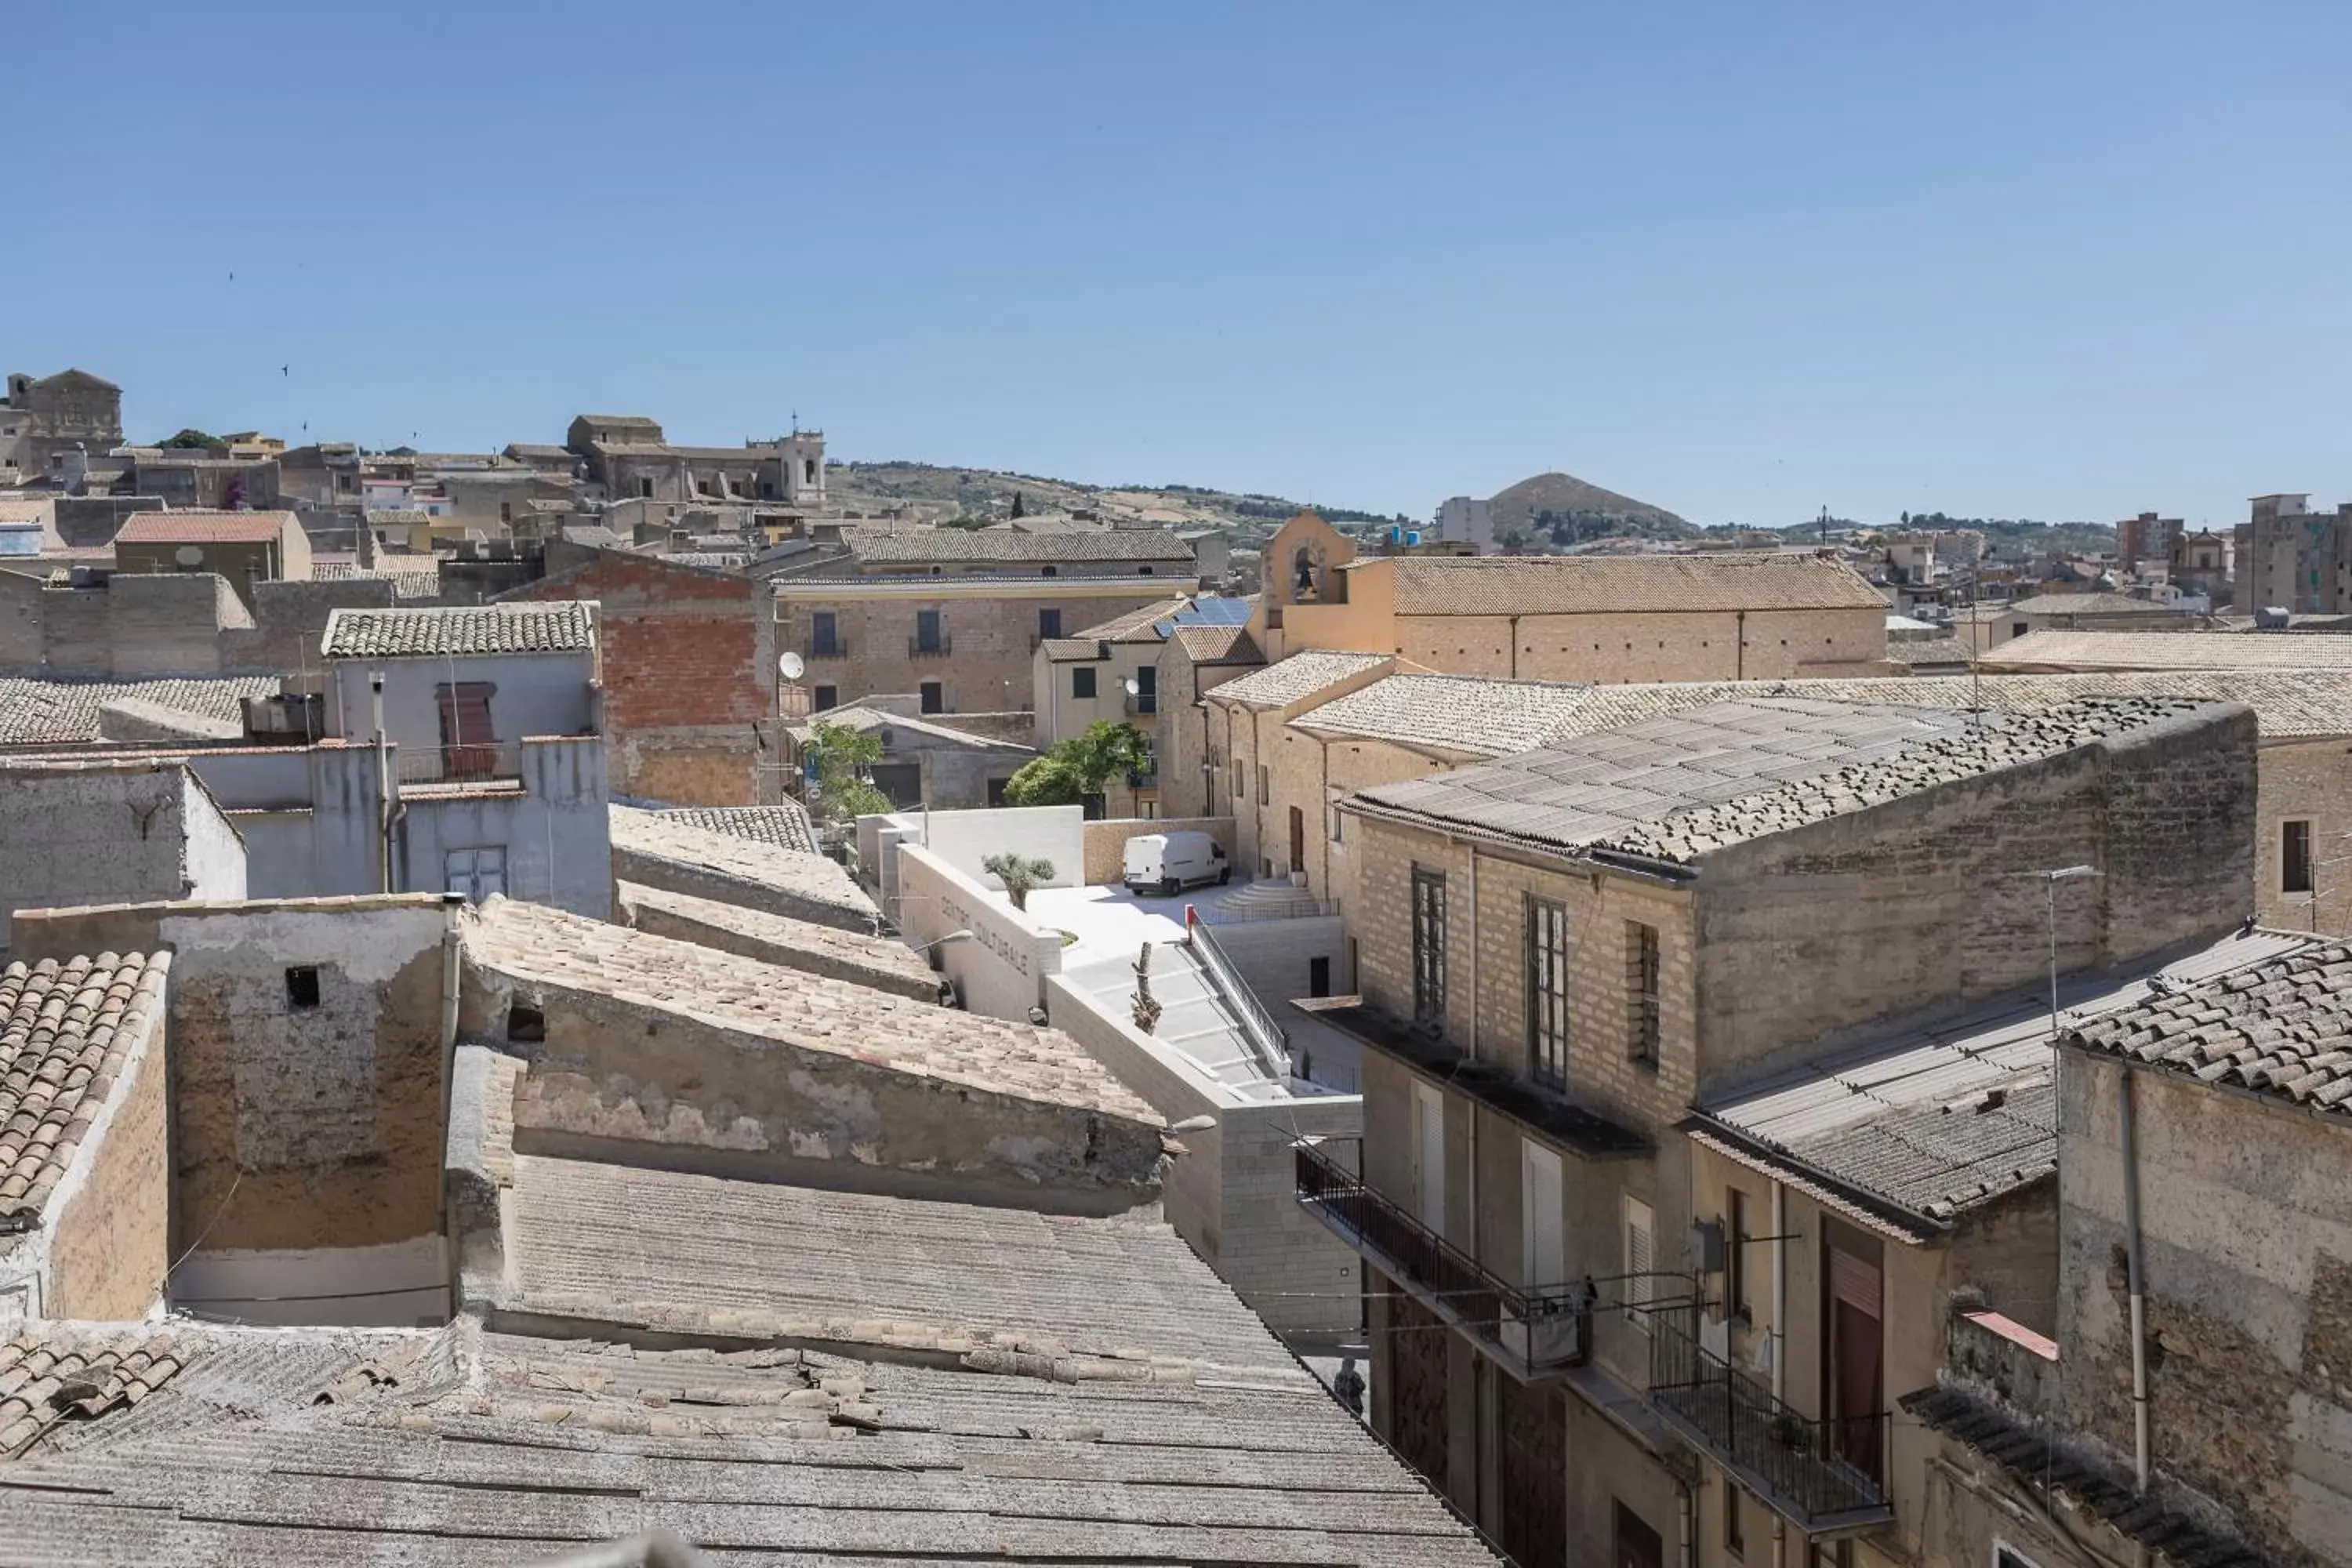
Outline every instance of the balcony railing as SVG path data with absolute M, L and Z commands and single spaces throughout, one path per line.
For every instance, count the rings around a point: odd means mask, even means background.
M 1679 1309 L 1650 1313 L 1652 1342 L 1650 1403 L 1664 1421 L 1736 1478 L 1777 1512 L 1811 1535 L 1849 1533 L 1874 1528 L 1892 1520 L 1892 1507 L 1885 1483 L 1890 1418 L 1886 1413 L 1824 1419 L 1807 1418 L 1774 1396 L 1767 1385 L 1732 1366 L 1697 1342 L 1696 1310 Z
M 1260 1002 L 1207 927 L 1188 913 L 1186 943 L 1199 960 L 1204 978 L 1234 1016 L 1244 1037 L 1265 1070 L 1277 1083 L 1286 1082 L 1291 1073 L 1287 1036 Z
M 1156 713 L 1156 692 L 1141 692 L 1125 696 L 1124 711 L 1130 716 L 1152 715 Z
M 1593 1291 L 1589 1284 L 1565 1284 L 1533 1289 L 1508 1285 L 1364 1183 L 1326 1151 L 1355 1144 L 1354 1139 L 1294 1144 L 1297 1189 L 1299 1202 L 1381 1271 L 1402 1284 L 1436 1315 L 1475 1339 L 1486 1352 L 1529 1379 L 1583 1366 L 1591 1350 Z
M 467 745 L 430 747 L 401 746 L 396 752 L 396 774 L 399 783 L 405 785 L 470 784 L 521 779 L 520 742 L 507 741 Z
M 909 638 L 908 650 L 910 658 L 940 658 L 949 656 L 952 649 L 952 638 L 943 632 L 936 637 L 928 641 L 919 636 Z
M 850 656 L 849 643 L 845 639 L 836 637 L 829 641 L 813 643 L 805 657 L 810 661 L 847 659 Z

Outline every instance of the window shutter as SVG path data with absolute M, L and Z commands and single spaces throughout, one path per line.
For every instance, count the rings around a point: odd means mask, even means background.
M 1881 1309 L 1881 1280 L 1878 1268 L 1869 1261 L 1833 1247 L 1830 1253 L 1831 1289 L 1833 1299 L 1876 1319 Z
M 1650 1330 L 1647 1309 L 1654 1299 L 1653 1216 L 1649 1206 L 1629 1197 L 1625 1203 L 1625 1272 L 1629 1277 L 1624 1282 L 1624 1299 L 1628 1305 L 1628 1316 L 1633 1326 L 1646 1333 Z

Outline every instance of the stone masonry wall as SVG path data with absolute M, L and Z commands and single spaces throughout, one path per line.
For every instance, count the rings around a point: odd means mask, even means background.
M 837 703 L 849 704 L 873 693 L 914 693 L 927 681 L 940 683 L 946 711 L 999 712 L 1034 705 L 1033 658 L 1041 609 L 1058 608 L 1066 636 L 1189 588 L 1192 579 L 1178 574 L 1164 592 L 1139 591 L 1118 584 L 1089 592 L 1084 577 L 1072 577 L 1052 595 L 947 594 L 926 597 L 919 584 L 908 584 L 906 597 L 794 595 L 777 598 L 776 651 L 797 650 L 806 658 L 805 684 L 835 687 Z M 937 610 L 947 650 L 937 655 L 912 652 L 919 610 Z M 815 611 L 832 612 L 844 657 L 816 658 L 811 630 Z
M 2259 754 L 2259 797 L 2255 835 L 2257 905 L 2262 923 L 2276 928 L 2341 935 L 2352 931 L 2352 770 L 2345 739 L 2336 739 L 2263 744 Z M 2286 893 L 2283 887 L 2282 850 L 2284 824 L 2291 820 L 2308 822 L 2315 872 L 2311 892 Z
M 168 1032 L 160 993 L 145 1041 L 132 1049 L 110 1101 L 84 1135 L 81 1162 L 62 1188 L 64 1201 L 48 1218 L 50 1283 L 42 1309 L 48 1318 L 123 1321 L 142 1319 L 160 1297 L 172 1253 L 169 1248 Z
M 2347 1129 L 2331 1121 L 2163 1072 L 2135 1073 L 2149 1345 L 2153 1463 L 2164 1489 L 2184 1489 L 2225 1509 L 2277 1563 L 2343 1564 L 2352 1534 L 2352 1206 L 2347 1204 Z M 2065 1428 L 2127 1458 L 2133 1444 L 2118 1078 L 2125 1069 L 2112 1059 L 2068 1050 L 2061 1066 L 2060 1171 L 2062 1249 L 2059 1335 L 2068 1373 L 2063 1382 Z
M 1801 675 L 1871 675 L 1885 658 L 1885 609 L 1864 606 L 1832 610 L 1750 610 L 1743 621 L 1733 612 L 1503 616 L 1397 616 L 1398 652 L 1408 660 L 1442 673 L 1528 679 L 1619 682 L 1739 679 L 1783 679 Z

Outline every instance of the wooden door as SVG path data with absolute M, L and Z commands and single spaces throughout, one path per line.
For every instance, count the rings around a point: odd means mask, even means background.
M 1829 1383 L 1827 1410 L 1833 1420 L 1832 1443 L 1837 1456 L 1874 1480 L 1882 1479 L 1881 1412 L 1884 1407 L 1884 1343 L 1881 1273 L 1877 1258 L 1832 1244 L 1829 1247 L 1828 1353 L 1824 1365 Z
M 1500 1439 L 1501 1543 L 1518 1568 L 1559 1568 L 1566 1563 L 1568 1534 L 1565 1421 L 1559 1394 L 1548 1386 L 1524 1386 L 1497 1372 L 1497 1415 Z
M 1291 805 L 1287 811 L 1289 852 L 1288 866 L 1292 871 L 1304 871 L 1305 844 L 1303 812 L 1298 805 Z
M 1450 1333 L 1431 1312 L 1375 1273 L 1373 1279 L 1391 1291 L 1388 1357 L 1391 1388 L 1388 1405 L 1393 1429 L 1389 1437 L 1397 1453 L 1441 1492 L 1446 1482 L 1447 1455 L 1448 1344 Z
M 1612 1568 L 1664 1568 L 1662 1536 L 1621 1500 L 1614 1503 Z

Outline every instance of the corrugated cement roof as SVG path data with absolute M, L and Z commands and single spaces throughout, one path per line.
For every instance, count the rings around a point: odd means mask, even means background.
M 1350 572 L 1389 560 L 1395 570 L 1395 613 L 1414 616 L 1487 616 L 1845 608 L 1885 609 L 1885 596 L 1840 560 L 1797 553 L 1659 553 L 1625 556 L 1414 557 L 1376 558 L 1349 563 Z

